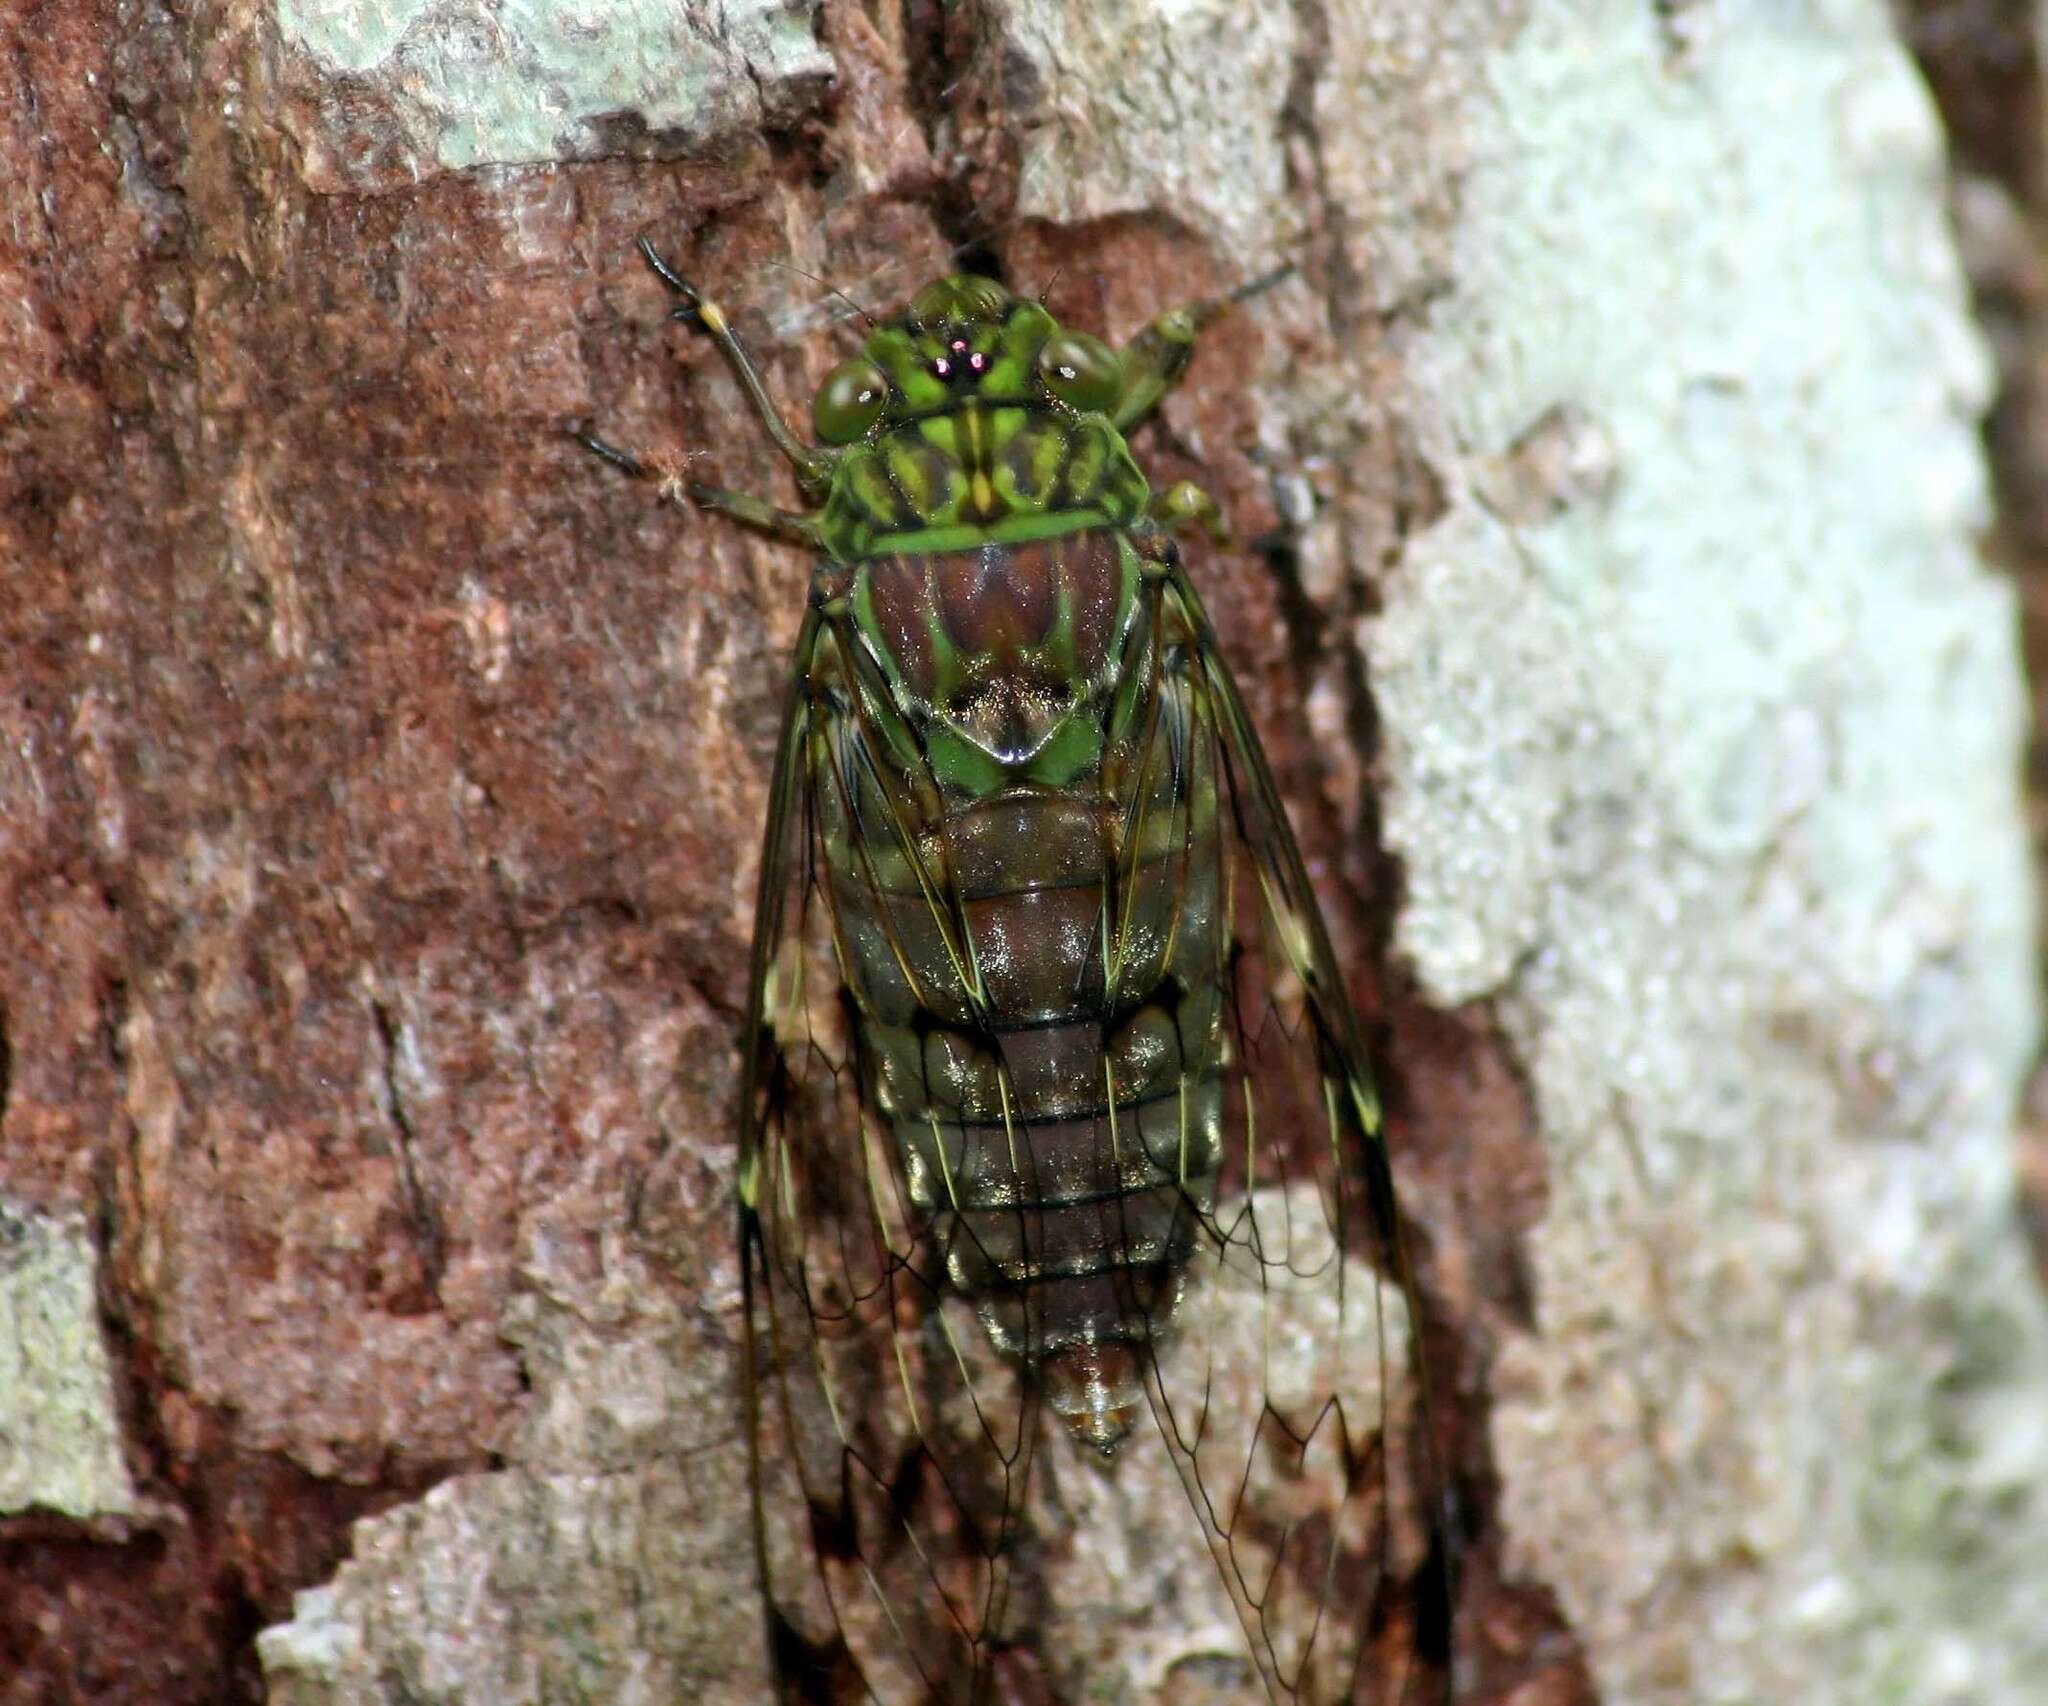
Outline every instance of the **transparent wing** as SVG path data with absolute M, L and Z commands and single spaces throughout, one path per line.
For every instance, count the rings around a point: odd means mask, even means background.
M 1411 1289 L 1376 1095 L 1321 915 L 1253 729 L 1194 590 L 1176 565 L 1159 594 L 1161 694 L 1186 727 L 1181 741 L 1157 745 L 1154 761 L 1189 766 L 1181 793 L 1216 788 L 1228 950 L 1223 980 L 1227 1058 L 1222 1107 L 1223 1164 L 1177 1334 L 1154 1358 L 1149 1393 L 1157 1421 L 1234 1604 L 1268 1695 L 1287 1706 L 1379 1706 L 1448 1698 L 1449 1540 L 1425 1389 L 1413 1340 Z
M 1265 1694 L 1286 1706 L 1409 1706 L 1445 1692 L 1417 1601 L 1450 1593 L 1428 1565 L 1444 1528 L 1407 1308 L 1399 1224 L 1372 1085 L 1323 925 L 1263 759 L 1195 594 L 1177 569 L 1148 586 L 1148 610 L 1104 704 L 1121 758 L 1098 803 L 1105 829 L 1099 882 L 1039 892 L 1101 906 L 1094 970 L 1075 960 L 1102 1042 L 1086 1066 L 1108 1109 L 1012 1128 L 1019 1179 L 1041 1187 L 1032 1145 L 1090 1127 L 1100 1189 L 1084 1193 L 1103 1247 L 1068 1253 L 1053 1234 L 1083 1222 L 1065 1208 L 1021 1207 L 1012 1218 L 1020 1248 L 1112 1278 L 1146 1347 L 1144 1394 L 1245 1634 Z M 919 1214 L 899 1140 L 879 1108 L 852 1003 L 848 965 L 900 964 L 906 1002 L 934 1027 L 982 1025 L 1011 1106 L 1012 1078 L 1045 1094 L 1032 1038 L 984 1005 L 997 942 L 977 937 L 945 863 L 921 856 L 932 815 L 914 739 L 862 677 L 860 642 L 814 613 L 802 637 L 777 764 L 757 923 L 741 1161 L 749 1409 L 761 1573 L 782 1701 L 932 1706 L 1052 1702 L 1055 1675 L 1092 1697 L 1108 1659 L 1045 1650 L 1040 1627 L 1063 1616 L 1039 1566 L 1059 1566 L 1023 1513 L 1044 1408 L 1039 1383 L 997 1355 L 975 1309 L 944 1282 L 973 1217 Z M 1159 1268 L 1160 1226 L 1195 1228 L 1184 1287 Z M 1089 1473 L 1110 1477 L 1152 1442 L 1136 1436 Z
M 845 986 L 846 931 L 891 929 L 876 869 L 910 839 L 884 819 L 891 808 L 860 696 L 846 679 L 848 643 L 814 611 L 798 643 L 793 691 L 778 750 L 759 900 L 743 1087 L 740 1201 L 748 1328 L 746 1366 L 758 1551 L 779 1700 L 931 1706 L 1033 1698 L 1004 1651 L 1012 1550 L 1038 1425 L 1033 1391 L 987 1347 L 969 1309 L 942 1289 L 943 1252 L 910 1203 L 900 1158 L 874 1105 Z M 957 926 L 943 893 L 931 894 L 933 930 Z

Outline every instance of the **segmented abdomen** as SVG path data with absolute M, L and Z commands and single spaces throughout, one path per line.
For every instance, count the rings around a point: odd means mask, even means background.
M 1151 691 L 1117 694 L 1114 679 L 1082 711 L 1104 726 L 1101 765 L 1068 786 L 1009 784 L 981 798 L 945 797 L 875 750 L 851 710 L 834 714 L 825 844 L 863 1071 L 891 1131 L 908 1194 L 952 1287 L 975 1303 L 997 1348 L 1035 1375 L 1076 1434 L 1108 1451 L 1142 1407 L 1145 1361 L 1172 1328 L 1202 1213 L 1212 1208 L 1220 1156 L 1225 1050 L 1222 991 L 1227 924 L 1213 752 L 1177 647 L 1146 631 L 1140 611 L 1123 649 L 1123 670 L 1146 670 Z

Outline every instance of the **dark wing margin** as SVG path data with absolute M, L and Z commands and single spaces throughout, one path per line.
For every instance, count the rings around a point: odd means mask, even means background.
M 757 1555 L 778 1701 L 785 1706 L 966 1706 L 995 1699 L 1010 1592 L 1010 1560 L 1038 1425 L 1035 1394 L 989 1349 L 968 1308 L 942 1295 L 943 1254 L 911 1206 L 896 1143 L 873 1103 L 844 984 L 844 911 L 871 903 L 871 926 L 888 908 L 860 894 L 875 865 L 850 799 L 873 774 L 868 720 L 878 709 L 849 679 L 851 636 L 814 607 L 802 628 L 777 749 L 757 906 L 741 1096 L 738 1190 L 746 1327 L 743 1375 Z M 851 838 L 851 885 L 835 894 L 827 863 L 827 829 Z
M 1449 1698 L 1449 1617 L 1455 1594 L 1453 1538 L 1417 1333 L 1414 1289 L 1373 1081 L 1319 908 L 1261 748 L 1197 594 L 1176 561 L 1160 590 L 1161 639 L 1194 749 L 1205 746 L 1219 798 L 1229 930 L 1224 1165 L 1179 1335 L 1159 1355 L 1149 1383 L 1154 1413 L 1240 1619 L 1268 1695 L 1285 1706 L 1407 1706 Z

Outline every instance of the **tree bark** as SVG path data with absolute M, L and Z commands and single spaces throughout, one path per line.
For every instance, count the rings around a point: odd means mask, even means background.
M 1121 0 L 623 0 L 502 7 L 475 0 L 17 4 L 0 111 L 0 686 L 0 1699 L 39 1702 L 765 1700 L 737 1397 L 732 1100 L 765 772 L 806 565 L 606 475 L 569 436 L 584 421 L 746 490 L 781 489 L 716 355 L 677 329 L 633 248 L 642 232 L 727 308 L 793 411 L 849 345 L 839 290 L 879 312 L 963 259 L 1044 290 L 1062 319 L 1122 337 L 1164 306 L 1297 261 L 1300 274 L 1219 326 L 1139 455 L 1159 481 L 1197 476 L 1226 500 L 1240 544 L 1197 565 L 1264 732 L 1384 1069 L 1444 1423 L 1469 1531 L 1456 1672 L 1461 1701 L 2024 1701 L 2048 1668 L 2048 1337 L 2014 1214 L 2010 1130 L 2038 1031 L 2013 596 L 1979 561 L 1989 371 L 1943 217 L 1940 127 L 1878 0 L 1779 5 L 1473 0 Z M 1105 1701 L 1179 1700 L 1234 1629 L 1174 1619 L 1175 1571 L 1209 1569 L 1166 1466 L 1066 1487 L 1087 1527 L 1043 1562 L 1062 1659 Z

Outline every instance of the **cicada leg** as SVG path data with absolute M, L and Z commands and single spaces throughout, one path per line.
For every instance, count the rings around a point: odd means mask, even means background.
M 1169 310 L 1152 321 L 1119 351 L 1123 369 L 1123 385 L 1110 416 L 1119 432 L 1125 432 L 1155 408 L 1182 380 L 1191 362 L 1200 332 L 1231 308 L 1281 282 L 1296 270 L 1291 262 L 1222 295 Z
M 814 517 L 787 510 L 758 497 L 692 482 L 685 487 L 686 495 L 695 506 L 725 514 L 741 524 L 776 538 L 800 545 L 814 552 L 823 552 L 824 546 Z
M 815 551 L 823 549 L 814 518 L 778 507 L 767 500 L 683 479 L 679 472 L 656 458 L 615 446 L 587 431 L 578 431 L 575 436 L 593 454 L 633 478 L 647 480 L 670 502 L 718 511 L 750 528 Z
M 1198 525 L 1217 546 L 1228 544 L 1229 530 L 1220 506 L 1211 494 L 1191 481 L 1179 481 L 1163 492 L 1154 495 L 1147 507 L 1148 518 L 1157 527 L 1170 531 Z
M 758 371 L 731 328 L 722 310 L 672 269 L 643 234 L 637 245 L 646 264 L 678 300 L 669 317 L 695 326 L 710 336 L 726 359 L 750 401 L 765 432 L 794 468 L 800 490 L 807 502 L 821 501 L 829 487 L 836 458 L 831 452 L 805 445 L 788 426 L 773 402 Z M 754 526 L 762 525 L 728 506 L 713 504 Z

